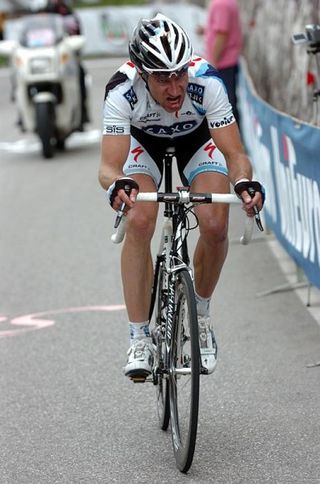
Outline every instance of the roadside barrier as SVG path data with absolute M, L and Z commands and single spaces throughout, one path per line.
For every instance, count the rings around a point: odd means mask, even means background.
M 144 6 L 119 6 L 97 7 L 80 8 L 75 10 L 79 19 L 81 26 L 81 30 L 86 39 L 86 44 L 82 51 L 83 55 L 88 56 L 122 56 L 127 57 L 128 53 L 128 42 L 131 37 L 133 29 L 137 24 L 140 18 L 146 18 L 151 17 L 160 12 L 168 16 L 185 28 L 189 35 L 193 44 L 195 51 L 198 55 L 203 55 L 203 39 L 201 35 L 197 34 L 197 27 L 206 23 L 206 10 L 200 6 L 177 3 L 164 4 L 160 2 Z M 6 21 L 4 34 L 6 39 L 15 39 L 19 36 L 20 22 L 19 18 Z
M 198 6 L 178 3 L 162 4 L 161 2 L 144 6 L 116 6 L 93 8 L 83 8 L 77 10 L 77 15 L 79 16 L 83 33 L 87 39 L 86 45 L 83 51 L 84 55 L 97 55 L 128 56 L 128 42 L 131 37 L 133 29 L 137 24 L 140 18 L 149 18 L 160 12 L 168 16 L 173 20 L 179 23 L 189 34 L 195 50 L 199 55 L 203 54 L 202 49 L 203 47 L 202 36 L 196 33 L 197 26 L 205 24 L 206 18 L 206 10 Z
M 294 118 L 276 110 L 258 96 L 253 86 L 245 61 L 242 60 L 239 78 L 239 98 L 241 118 L 241 130 L 245 144 L 253 163 L 256 176 L 266 188 L 265 221 L 283 247 L 297 265 L 297 272 L 301 269 L 312 285 L 320 288 L 320 161 L 319 157 L 320 137 L 320 128 Z

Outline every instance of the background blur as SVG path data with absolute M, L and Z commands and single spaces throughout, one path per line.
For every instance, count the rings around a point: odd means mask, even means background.
M 315 23 L 320 23 L 320 0 L 267 0 L 238 0 L 241 8 L 242 23 L 245 36 L 244 55 L 248 62 L 249 70 L 258 94 L 269 103 L 280 110 L 305 121 L 310 121 L 312 114 L 312 95 L 315 79 L 315 61 L 314 56 L 308 56 L 305 46 L 294 46 L 291 41 L 291 33 L 304 32 L 306 24 Z M 168 4 L 173 3 L 165 0 L 154 2 L 146 0 L 75 0 L 70 2 L 75 9 L 106 6 Z M 0 12 L 8 16 L 16 15 L 27 9 L 35 8 L 44 0 L 0 0 Z M 196 5 L 206 10 L 209 0 L 182 0 L 174 3 Z

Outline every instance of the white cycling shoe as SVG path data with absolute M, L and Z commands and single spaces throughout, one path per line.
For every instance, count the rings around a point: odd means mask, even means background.
M 213 373 L 216 367 L 217 363 L 217 345 L 213 331 L 210 325 L 210 318 L 206 317 L 198 316 L 199 340 L 200 344 L 201 366 L 202 366 L 201 373 L 205 374 L 209 374 Z
M 127 353 L 128 357 L 126 367 L 125 365 L 124 372 L 125 376 L 134 379 L 144 379 L 152 373 L 154 357 L 153 345 L 151 339 L 141 339 L 135 340 L 129 349 Z

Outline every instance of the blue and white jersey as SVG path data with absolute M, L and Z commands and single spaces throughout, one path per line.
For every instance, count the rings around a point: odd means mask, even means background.
M 104 109 L 103 134 L 120 135 L 129 135 L 131 126 L 136 128 L 147 134 L 158 137 L 175 138 L 192 132 L 199 127 L 206 117 L 209 129 L 218 129 L 235 122 L 224 84 L 215 68 L 202 58 L 195 56 L 188 70 L 189 81 L 185 98 L 180 111 L 173 113 L 167 112 L 153 99 L 148 90 L 145 83 L 131 62 L 124 63 L 110 80 L 106 87 Z

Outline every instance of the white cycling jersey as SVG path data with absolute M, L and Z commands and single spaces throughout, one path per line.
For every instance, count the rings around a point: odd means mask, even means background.
M 170 113 L 164 110 L 153 98 L 147 88 L 145 82 L 138 73 L 133 63 L 129 61 L 122 65 L 107 84 L 105 94 L 103 130 L 104 135 L 131 135 L 131 145 L 128 159 L 124 167 L 124 173 L 129 176 L 138 173 L 143 173 L 152 177 L 158 186 L 162 175 L 162 157 L 164 146 L 174 145 L 178 151 L 179 171 L 183 182 L 190 185 L 193 179 L 198 173 L 213 171 L 227 175 L 227 168 L 223 155 L 215 146 L 211 138 L 209 129 L 217 129 L 233 124 L 235 120 L 225 87 L 216 69 L 201 57 L 195 57 L 188 70 L 189 83 L 182 107 L 178 112 Z
M 174 137 L 184 135 L 195 130 L 206 117 L 210 129 L 220 128 L 234 122 L 234 118 L 225 87 L 216 70 L 201 57 L 195 57 L 188 70 L 189 80 L 187 91 L 181 110 L 175 113 L 170 113 L 164 110 L 151 96 L 144 81 L 130 61 L 122 65 L 107 85 L 104 108 L 104 119 L 103 134 L 121 135 L 130 133 L 131 125 L 150 135 L 161 137 Z

